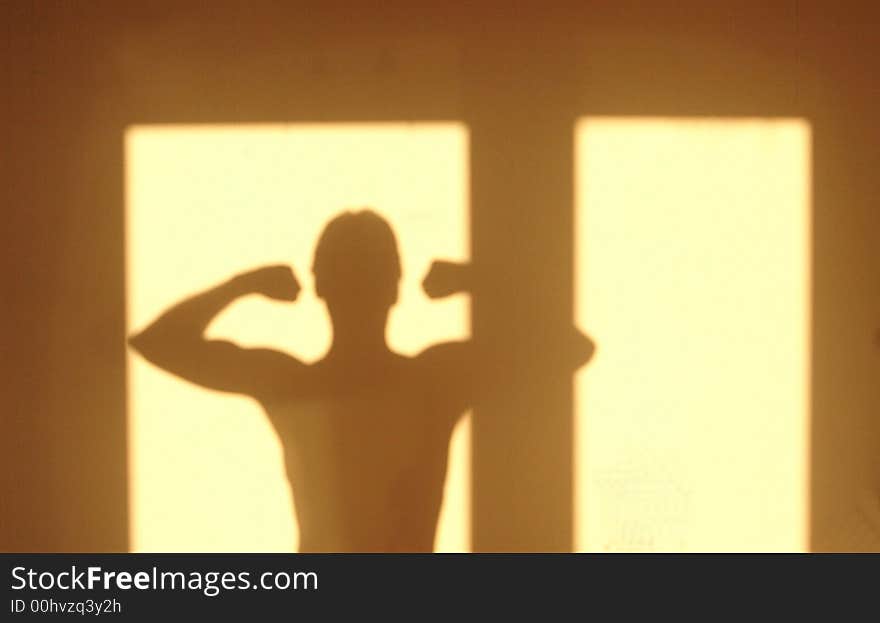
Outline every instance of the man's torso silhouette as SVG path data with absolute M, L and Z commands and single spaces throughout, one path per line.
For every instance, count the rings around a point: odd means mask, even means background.
M 384 341 L 388 314 L 398 297 L 400 266 L 395 237 L 388 223 L 372 211 L 347 212 L 329 221 L 318 243 L 313 268 L 316 295 L 325 302 L 333 328 L 333 341 L 325 358 L 309 366 L 286 354 L 270 349 L 240 347 L 228 341 L 208 339 L 205 334 L 210 323 L 226 306 L 244 295 L 259 294 L 279 301 L 295 301 L 300 288 L 289 266 L 274 265 L 247 272 L 176 304 L 129 342 L 153 364 L 202 387 L 251 396 L 261 404 L 282 441 L 287 475 L 293 491 L 301 537 L 300 551 L 431 551 L 442 496 L 450 434 L 458 418 L 471 407 L 476 391 L 486 392 L 492 371 L 476 362 L 470 342 L 448 342 L 432 346 L 413 358 L 393 353 Z M 422 286 L 432 299 L 470 290 L 467 266 L 435 261 Z M 559 354 L 563 374 L 589 361 L 594 349 L 591 341 L 575 329 L 569 349 Z
M 464 344 L 437 345 L 414 359 L 388 352 L 386 357 L 365 362 L 348 362 L 328 357 L 308 367 L 293 360 L 288 364 L 296 376 L 295 391 L 286 391 L 283 384 L 274 393 L 258 399 L 282 441 L 287 476 L 293 492 L 300 531 L 300 551 L 409 551 L 431 551 L 445 479 L 449 440 L 455 424 L 467 407 L 467 400 L 454 388 L 442 387 L 445 375 L 432 354 L 466 348 Z
M 385 333 L 389 310 L 397 302 L 400 266 L 395 237 L 388 223 L 372 211 L 346 212 L 327 223 L 318 243 L 313 267 L 316 294 L 325 302 L 333 328 L 333 341 L 325 358 L 309 366 L 289 355 L 270 349 L 240 347 L 230 342 L 205 338 L 208 325 L 226 306 L 244 295 L 259 294 L 279 301 L 295 301 L 300 287 L 289 266 L 276 265 L 249 271 L 175 305 L 129 342 L 152 363 L 202 387 L 251 396 L 261 404 L 282 441 L 288 479 L 293 491 L 301 537 L 300 551 L 431 551 L 444 482 L 448 444 L 454 423 L 470 404 L 469 344 L 452 342 L 437 345 L 412 358 L 393 353 L 386 344 Z M 442 286 L 443 269 L 435 271 Z M 454 285 L 446 294 L 463 289 Z

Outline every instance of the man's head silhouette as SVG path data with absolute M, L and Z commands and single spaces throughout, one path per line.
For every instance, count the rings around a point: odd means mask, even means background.
M 388 312 L 397 299 L 401 269 L 396 239 L 389 223 L 373 210 L 348 211 L 335 217 L 325 226 L 316 247 L 313 269 L 317 296 L 325 301 L 333 323 L 335 338 L 342 338 L 343 331 L 349 338 L 356 334 L 368 339 L 380 331 L 384 344 L 384 331 Z

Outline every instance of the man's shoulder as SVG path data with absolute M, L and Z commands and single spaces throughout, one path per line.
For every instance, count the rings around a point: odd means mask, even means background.
M 471 342 L 468 340 L 458 340 L 438 343 L 429 346 L 424 349 L 414 358 L 419 364 L 431 366 L 458 365 L 464 365 L 471 359 Z

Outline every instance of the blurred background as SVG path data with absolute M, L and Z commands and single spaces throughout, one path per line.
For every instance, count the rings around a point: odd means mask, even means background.
M 804 3 L 583 3 L 576 9 L 529 3 L 479 3 L 466 7 L 381 3 L 155 2 L 126 6 L 98 0 L 89 3 L 7 2 L 0 9 L 3 97 L 4 266 L 5 270 L 0 549 L 7 551 L 290 551 L 298 539 L 275 437 L 252 404 L 185 385 L 127 353 L 124 337 L 182 296 L 261 262 L 285 261 L 306 277 L 317 233 L 340 210 L 369 204 L 391 221 L 400 242 L 404 277 L 388 335 L 393 347 L 411 353 L 439 340 L 468 337 L 508 382 L 479 402 L 455 432 L 435 550 L 457 551 L 880 551 L 880 217 L 876 208 L 879 137 L 872 63 L 878 41 L 872 9 Z M 305 298 L 295 308 L 245 303 L 230 309 L 212 330 L 246 344 L 274 344 L 311 361 L 326 348 L 327 324 L 316 301 Z M 430 303 L 418 286 L 434 257 L 473 262 L 475 295 Z M 574 323 L 599 346 L 594 361 L 574 374 L 558 361 Z

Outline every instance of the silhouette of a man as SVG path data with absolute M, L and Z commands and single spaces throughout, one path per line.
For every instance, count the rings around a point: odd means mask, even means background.
M 294 301 L 301 289 L 289 266 L 269 266 L 240 274 L 213 288 L 178 303 L 129 341 L 151 363 L 202 387 L 252 396 L 261 405 L 282 441 L 287 475 L 295 497 L 301 552 L 431 552 L 445 477 L 449 439 L 455 423 L 470 407 L 479 383 L 470 342 L 449 342 L 431 346 L 414 358 L 390 351 L 385 340 L 388 313 L 397 300 L 401 271 L 395 237 L 388 223 L 372 211 L 346 212 L 329 221 L 318 242 L 313 265 L 316 293 L 325 303 L 333 325 L 332 345 L 323 359 L 308 366 L 288 354 L 265 348 L 243 348 L 226 341 L 205 339 L 205 330 L 219 312 L 240 297 L 257 293 L 280 301 Z M 468 290 L 467 266 L 436 261 L 423 284 L 429 296 L 438 297 Z M 592 357 L 592 342 L 579 334 L 576 367 Z

